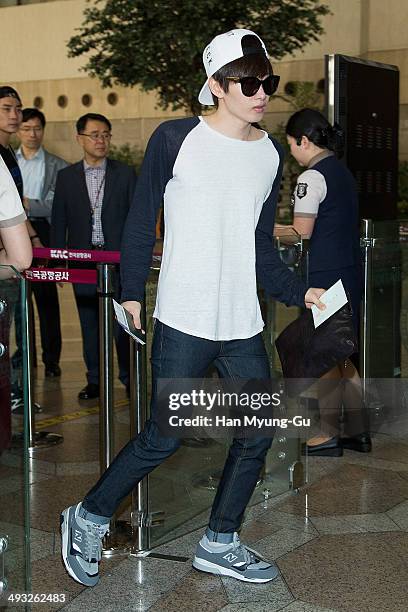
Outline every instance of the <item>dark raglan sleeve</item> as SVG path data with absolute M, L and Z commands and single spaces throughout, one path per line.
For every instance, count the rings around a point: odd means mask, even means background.
M 305 307 L 304 298 L 307 288 L 303 281 L 282 262 L 278 252 L 274 245 L 273 232 L 280 186 L 282 176 L 284 155 L 282 146 L 278 142 L 271 138 L 273 143 L 279 154 L 279 166 L 272 189 L 268 197 L 264 202 L 255 233 L 256 251 L 256 266 L 257 280 L 268 295 L 289 306 L 294 305 Z
M 122 288 L 121 301 L 142 301 L 144 297 L 144 290 L 151 266 L 153 249 L 156 241 L 156 222 L 159 210 L 163 203 L 163 198 L 167 184 L 172 177 L 174 164 L 181 145 L 186 135 L 198 122 L 198 118 L 188 118 L 164 122 L 158 127 L 149 140 L 129 211 L 124 228 L 121 249 L 121 280 Z

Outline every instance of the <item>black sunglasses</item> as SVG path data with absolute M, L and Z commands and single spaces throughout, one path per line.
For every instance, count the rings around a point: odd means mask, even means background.
M 249 76 L 247 77 L 226 77 L 227 79 L 235 82 L 240 83 L 242 93 L 247 97 L 251 97 L 256 94 L 262 85 L 265 94 L 269 96 L 273 94 L 277 90 L 280 79 L 280 76 L 276 75 L 270 75 L 262 80 L 256 77 Z

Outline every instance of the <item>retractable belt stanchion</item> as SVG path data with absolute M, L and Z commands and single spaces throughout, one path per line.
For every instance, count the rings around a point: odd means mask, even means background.
M 360 361 L 361 378 L 364 404 L 366 405 L 368 392 L 368 381 L 370 369 L 370 354 L 371 332 L 371 310 L 372 272 L 372 261 L 373 255 L 372 250 L 375 244 L 375 239 L 373 235 L 373 221 L 370 219 L 362 219 L 362 233 L 361 244 L 364 254 L 364 278 L 363 301 L 361 316 Z
M 113 264 L 97 263 L 97 275 L 98 281 L 97 288 L 99 307 L 99 352 L 100 370 L 99 374 L 100 380 L 100 470 L 102 474 L 112 462 L 114 454 L 114 429 L 113 406 L 113 317 L 112 298 L 114 294 L 114 281 L 113 277 L 115 269 Z
M 131 503 L 131 521 L 133 529 L 133 544 L 130 551 L 130 556 L 157 558 L 170 561 L 186 563 L 189 557 L 169 555 L 150 552 L 150 528 L 161 525 L 164 521 L 164 511 L 149 512 L 149 475 L 138 483 L 137 487 L 132 494 Z M 147 345 L 141 345 L 131 340 L 130 366 L 130 418 L 130 429 L 132 438 L 142 431 L 147 419 Z M 142 329 L 146 329 L 146 302 L 144 298 L 141 309 L 141 321 Z
M 21 281 L 24 285 L 21 298 L 25 300 L 25 306 L 26 318 L 22 321 L 23 329 L 23 340 L 25 347 L 25 365 L 23 365 L 24 373 L 24 392 L 26 404 L 28 408 L 28 447 L 30 452 L 43 448 L 55 445 L 63 442 L 63 436 L 59 434 L 42 431 L 35 432 L 35 413 L 33 397 L 33 382 L 32 369 L 33 349 L 32 336 L 33 330 L 31 329 L 32 323 L 32 318 L 30 314 L 32 308 L 31 289 L 31 285 L 25 278 Z
M 131 404 L 130 419 L 130 433 L 132 438 L 139 434 L 143 430 L 147 417 L 147 356 L 146 345 L 140 345 L 135 341 L 131 341 L 130 352 L 130 400 Z M 148 517 L 149 479 L 147 475 L 142 481 L 138 483 L 137 488 L 132 494 L 132 501 L 131 522 L 135 532 L 135 537 L 131 551 L 131 555 L 144 556 L 150 549 L 150 528 Z M 146 308 L 144 299 L 141 309 L 141 321 L 142 329 L 146 329 Z
M 100 470 L 102 475 L 114 459 L 114 416 L 113 391 L 113 353 L 114 349 L 113 336 L 113 310 L 112 299 L 114 295 L 114 285 L 115 265 L 110 263 L 97 263 L 97 289 L 99 305 L 99 343 L 100 365 Z M 110 522 L 109 531 L 103 541 L 103 556 L 108 557 L 129 552 L 132 544 L 133 534 L 132 526 L 128 521 L 118 520 L 114 516 Z
M 35 414 L 33 398 L 32 369 L 32 333 L 31 324 L 32 318 L 29 314 L 32 307 L 31 292 L 31 282 L 75 283 L 96 284 L 96 269 L 69 269 L 65 267 L 51 269 L 42 265 L 25 271 L 24 275 L 22 295 L 25 302 L 25 311 L 27 315 L 23 323 L 23 334 L 25 345 L 24 357 L 25 383 L 25 394 L 28 411 L 29 447 L 30 452 L 63 442 L 63 436 L 45 431 L 36 431 Z M 93 261 L 102 261 L 119 262 L 119 256 L 118 252 L 85 251 L 69 249 L 34 248 L 33 253 L 35 258 L 42 260 L 69 260 L 83 263 Z M 22 445 L 22 438 L 13 440 L 13 445 Z
M 83 263 L 97 262 L 97 269 L 59 268 L 54 269 L 33 267 L 25 272 L 25 278 L 34 282 L 55 282 L 97 284 L 99 307 L 100 345 L 100 460 L 101 473 L 112 463 L 114 455 L 113 355 L 113 313 L 112 298 L 114 294 L 114 284 L 115 264 L 120 262 L 120 254 L 115 251 L 84 251 L 73 249 L 59 249 L 37 248 L 33 250 L 35 257 L 43 259 L 69 260 Z M 184 562 L 188 558 L 150 553 L 150 528 L 163 522 L 160 516 L 164 512 L 149 512 L 148 481 L 147 476 L 132 494 L 131 523 L 112 519 L 109 532 L 103 542 L 103 556 L 108 557 L 118 554 L 129 553 L 136 556 L 147 556 Z M 130 434 L 132 438 L 143 430 L 147 416 L 147 358 L 146 345 L 138 345 L 131 341 L 130 398 Z M 32 354 L 29 348 L 28 316 L 26 326 L 27 363 L 30 369 Z M 36 438 L 34 427 L 34 415 L 30 412 L 30 441 Z M 32 405 L 32 384 L 28 376 L 27 392 L 30 408 Z M 142 327 L 146 330 L 146 313 L 144 300 L 141 315 Z M 30 285 L 25 279 L 26 288 Z

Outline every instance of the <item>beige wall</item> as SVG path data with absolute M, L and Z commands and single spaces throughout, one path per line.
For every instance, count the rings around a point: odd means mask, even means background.
M 66 43 L 83 20 L 83 11 L 86 5 L 86 0 L 62 0 L 60 1 L 4 8 L 0 8 L 0 26 L 2 57 L 1 77 L 2 81 L 22 81 L 72 78 L 80 76 L 79 69 L 83 63 L 83 59 L 67 59 Z
M 289 57 L 283 59 L 292 61 L 313 60 L 318 59 L 327 53 L 341 53 L 349 55 L 361 55 L 368 51 L 407 49 L 408 45 L 407 25 L 408 21 L 408 0 L 323 0 L 329 7 L 332 14 L 326 16 L 321 20 L 325 33 L 319 40 L 310 44 L 304 49 Z
M 148 117 L 159 118 L 168 117 L 170 113 L 158 108 L 155 94 L 142 92 L 138 87 L 134 88 L 115 87 L 108 89 L 103 89 L 98 80 L 83 76 L 69 79 L 17 81 L 13 79 L 9 81 L 19 92 L 25 105 L 32 105 L 35 97 L 40 95 L 44 102 L 42 109 L 50 121 L 66 121 L 73 120 L 87 112 L 99 112 L 108 116 L 113 119 L 125 119 L 137 117 Z M 81 99 L 86 93 L 92 97 L 92 105 L 88 108 L 82 104 Z M 58 97 L 63 95 L 67 97 L 68 102 L 66 108 L 60 108 L 57 103 Z M 116 93 L 118 102 L 113 106 L 109 104 L 107 98 L 110 93 Z M 179 112 L 174 115 L 185 114 Z
M 128 141 L 143 146 L 155 126 L 165 117 L 179 115 L 157 109 L 155 95 L 142 92 L 137 88 L 129 89 L 119 87 L 103 90 L 96 79 L 91 79 L 79 70 L 85 59 L 67 59 L 66 42 L 82 22 L 86 0 L 58 0 L 51 2 L 0 9 L 0 39 L 2 43 L 2 59 L 1 82 L 13 84 L 19 90 L 25 105 L 32 105 L 35 96 L 42 96 L 44 103 L 43 109 L 49 122 L 48 137 L 53 149 L 70 159 L 77 158 L 77 149 L 72 140 L 73 124 L 77 117 L 88 111 L 105 113 L 114 123 L 114 137 L 117 144 Z M 281 92 L 286 82 L 294 80 L 310 80 L 316 83 L 324 77 L 324 54 L 336 52 L 399 65 L 401 81 L 401 157 L 408 158 L 408 0 L 325 0 L 333 13 L 323 19 L 325 33 L 319 41 L 310 44 L 302 50 L 275 63 L 275 69 L 281 76 Z M 266 125 L 272 126 L 285 119 L 290 111 L 289 105 L 277 98 L 270 102 Z M 114 107 L 107 103 L 107 94 L 113 91 L 118 95 L 118 102 Z M 80 100 L 84 94 L 92 95 L 93 103 L 88 109 Z M 56 102 L 60 94 L 68 97 L 68 105 L 61 109 Z
M 407 0 L 369 0 L 368 29 L 368 39 L 369 43 L 368 47 L 369 51 L 375 51 L 387 49 L 393 50 L 402 49 L 407 50 L 408 44 L 408 35 L 407 31 L 408 21 L 408 4 Z
M 86 0 L 58 0 L 53 2 L 5 8 L 1 9 L 2 70 L 2 81 L 14 81 L 17 68 L 19 81 L 73 78 L 81 75 L 80 68 L 83 60 L 79 58 L 68 59 L 66 51 L 66 43 L 83 21 L 83 11 L 86 6 Z M 359 55 L 367 50 L 398 49 L 407 48 L 407 38 L 408 4 L 407 0 L 325 0 L 332 13 L 321 20 L 326 33 L 319 41 L 310 43 L 305 48 L 289 58 L 293 61 L 319 59 L 326 53 L 339 52 L 351 55 Z M 41 46 L 37 43 L 41 35 Z
M 361 51 L 360 44 L 360 35 L 362 19 L 361 13 L 367 0 L 325 0 L 324 3 L 328 5 L 332 14 L 322 18 L 322 23 L 325 33 L 318 41 L 311 42 L 303 49 L 284 59 L 291 61 L 319 60 L 326 53 L 331 53 L 335 52 L 342 53 L 349 55 L 359 55 Z M 405 0 L 401 0 L 401 5 L 404 1 Z

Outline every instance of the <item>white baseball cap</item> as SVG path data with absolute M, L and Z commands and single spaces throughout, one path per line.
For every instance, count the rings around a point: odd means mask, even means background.
M 203 51 L 203 61 L 207 76 L 207 80 L 200 91 L 198 98 L 199 102 L 203 105 L 214 105 L 212 94 L 208 84 L 209 78 L 221 68 L 225 65 L 235 60 L 247 55 L 258 54 L 264 52 L 267 57 L 267 52 L 264 44 L 258 35 L 251 31 L 246 29 L 240 28 L 216 36 Z M 254 36 L 260 41 L 262 48 L 245 45 L 243 39 L 247 36 Z

